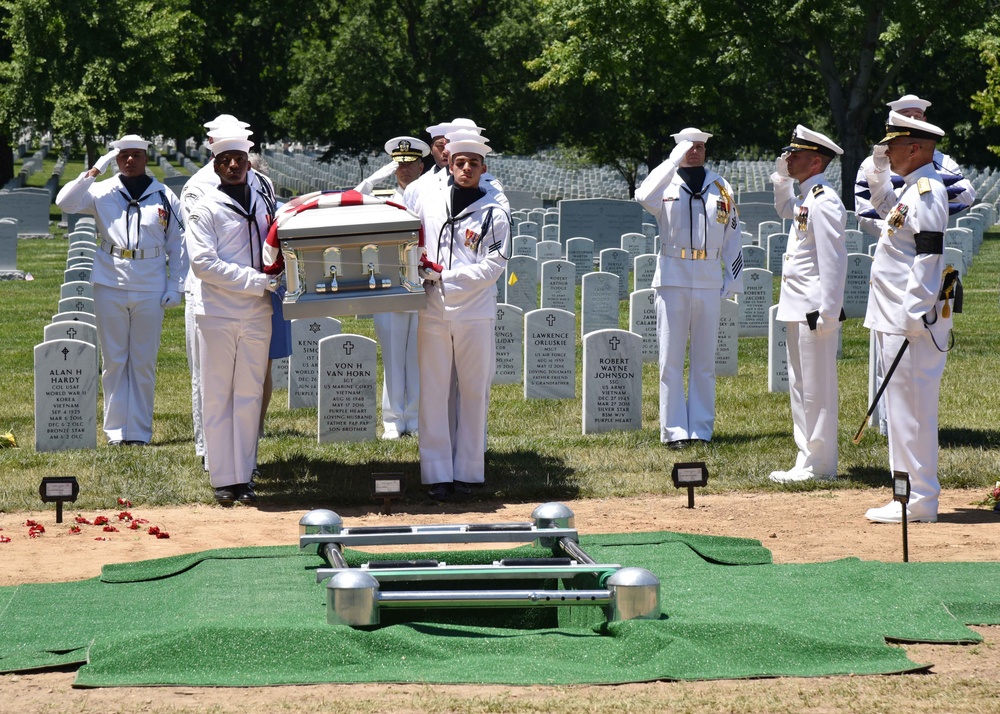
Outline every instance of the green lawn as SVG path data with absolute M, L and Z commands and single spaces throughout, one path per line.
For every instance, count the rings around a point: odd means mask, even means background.
M 667 451 L 658 441 L 657 366 L 646 364 L 643 373 L 643 429 L 588 437 L 581 434 L 580 384 L 576 400 L 523 401 L 520 384 L 493 388 L 490 414 L 486 496 L 529 502 L 580 497 L 631 496 L 672 490 L 669 475 L 674 460 L 704 460 L 711 475 L 709 491 L 780 490 L 766 479 L 769 471 L 790 466 L 795 456 L 788 395 L 767 393 L 766 338 L 741 339 L 738 376 L 718 379 L 716 433 L 712 444 L 678 452 Z M 61 234 L 58 239 L 20 241 L 18 262 L 35 280 L 0 283 L 0 321 L 7 333 L 0 346 L 0 391 L 4 395 L 0 431 L 12 430 L 21 448 L 0 451 L 0 511 L 38 508 L 38 486 L 43 475 L 76 475 L 81 483 L 80 509 L 108 506 L 120 495 L 145 506 L 212 501 L 212 493 L 191 442 L 190 389 L 184 349 L 183 308 L 167 311 L 159 359 L 153 446 L 139 449 L 108 448 L 100 431 L 97 451 L 36 453 L 33 447 L 33 348 L 56 309 L 67 245 Z M 966 281 L 965 312 L 956 319 L 956 348 L 949 356 L 942 386 L 940 417 L 940 476 L 944 487 L 992 486 L 1000 469 L 1000 392 L 993 377 L 1000 371 L 996 335 L 1000 333 L 997 280 L 1000 264 L 1000 231 L 989 235 Z M 260 444 L 261 505 L 329 506 L 368 503 L 371 472 L 400 471 L 407 476 L 412 499 L 420 499 L 417 440 L 318 445 L 315 409 L 287 410 L 285 391 L 277 391 L 268 416 L 267 435 Z M 784 489 L 888 488 L 886 439 L 869 430 L 859 447 L 850 443 L 867 407 L 868 332 L 857 319 L 846 322 L 840 371 L 840 479 L 834 484 L 804 484 Z M 343 331 L 374 337 L 371 320 L 343 319 Z M 621 325 L 627 324 L 627 303 L 622 302 Z

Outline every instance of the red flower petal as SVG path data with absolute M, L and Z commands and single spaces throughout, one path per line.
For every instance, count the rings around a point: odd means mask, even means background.
M 148 530 L 148 534 L 153 535 L 157 535 L 161 532 L 160 531 L 159 527 L 155 526 L 151 526 Z
M 109 525 L 103 527 L 103 531 L 106 532 L 118 532 L 118 530 L 115 526 Z
M 4 536 L 0 535 L 0 543 L 7 543 L 11 542 L 11 538 Z
M 79 524 L 85 524 L 90 525 L 92 521 L 90 521 L 81 515 L 79 515 L 75 518 L 75 522 Z
M 109 523 L 108 517 L 103 516 L 99 516 L 94 519 L 93 524 L 96 525 L 105 525 Z
M 140 526 L 136 521 L 132 521 L 128 527 L 130 528 L 128 529 L 136 530 L 140 529 Z
M 161 539 L 169 539 L 170 537 L 169 533 L 164 531 L 161 531 L 156 534 L 156 538 Z
M 127 511 L 123 511 L 118 514 L 119 521 L 128 520 L 132 520 L 132 514 Z
M 129 501 L 118 496 L 117 501 L 118 505 L 127 506 L 125 507 L 131 508 L 133 504 Z

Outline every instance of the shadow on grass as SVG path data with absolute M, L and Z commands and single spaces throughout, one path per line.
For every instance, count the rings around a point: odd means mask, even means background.
M 939 447 L 962 447 L 995 448 L 1000 447 L 1000 431 L 985 429 L 945 428 L 939 430 Z
M 355 464 L 297 456 L 261 464 L 261 477 L 258 481 L 259 509 L 279 511 L 321 508 L 329 508 L 343 515 L 351 511 L 378 512 L 383 503 L 372 498 L 372 474 L 400 474 L 404 484 L 404 496 L 391 504 L 393 513 L 429 513 L 448 511 L 494 511 L 498 502 L 541 502 L 577 498 L 579 490 L 573 479 L 573 471 L 562 459 L 530 450 L 508 452 L 487 452 L 486 457 L 486 483 L 473 491 L 472 497 L 463 501 L 443 504 L 430 500 L 420 480 L 419 463 L 377 461 Z
M 1000 522 L 1000 513 L 985 507 L 981 508 L 961 508 L 954 511 L 939 513 L 939 522 L 945 523 L 964 524 L 976 524 L 995 523 Z
M 891 485 L 891 481 L 888 466 L 884 464 L 876 466 L 852 466 L 846 470 L 846 476 L 857 483 L 873 487 L 884 487 Z

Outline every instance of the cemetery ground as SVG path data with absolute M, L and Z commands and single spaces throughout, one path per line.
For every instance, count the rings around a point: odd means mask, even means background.
M 779 563 L 819 562 L 848 557 L 895 562 L 901 559 L 899 528 L 867 523 L 863 511 L 890 499 L 885 438 L 869 431 L 859 447 L 849 443 L 865 411 L 868 334 L 856 319 L 844 325 L 844 357 L 840 362 L 840 478 L 834 483 L 779 487 L 766 480 L 771 469 L 788 467 L 794 456 L 787 394 L 767 394 L 766 338 L 741 339 L 738 376 L 719 378 L 717 431 L 713 443 L 677 453 L 662 448 L 657 437 L 656 365 L 643 367 L 643 427 L 640 431 L 581 436 L 580 386 L 575 400 L 522 400 L 520 384 L 493 387 L 486 489 L 473 502 L 432 506 L 421 497 L 415 440 L 317 445 L 315 409 L 287 410 L 284 391 L 275 392 L 261 449 L 260 505 L 256 508 L 218 508 L 191 445 L 190 392 L 184 349 L 182 308 L 167 311 L 160 356 L 152 446 L 113 450 L 99 434 L 97 450 L 37 453 L 33 449 L 32 351 L 55 309 L 66 251 L 65 239 L 20 241 L 18 261 L 36 280 L 1 284 L 0 321 L 7 331 L 0 348 L 1 431 L 12 431 L 22 448 L 0 450 L 0 527 L 11 542 L 0 545 L 0 586 L 96 577 L 102 564 L 168 556 L 218 547 L 295 544 L 298 518 L 311 507 L 332 507 L 354 525 L 525 520 L 536 503 L 562 499 L 574 510 L 581 533 L 666 530 L 760 539 Z M 913 662 L 934 664 L 929 673 L 910 675 L 639 684 L 603 687 L 535 687 L 388 685 L 332 685 L 259 689 L 142 688 L 73 690 L 71 671 L 0 676 L 0 711 L 216 711 L 273 710 L 374 712 L 379 711 L 573 712 L 606 710 L 703 712 L 1000 711 L 996 691 L 1000 675 L 1000 627 L 975 627 L 985 642 L 971 646 L 905 645 Z M 956 321 L 957 347 L 949 357 L 941 397 L 941 521 L 909 527 L 911 561 L 998 561 L 1000 516 L 975 506 L 998 477 L 1000 447 L 996 339 L 1000 325 L 997 297 L 1000 243 L 995 232 L 986 241 L 966 282 L 965 311 Z M 132 512 L 171 533 L 168 540 L 130 532 L 70 534 L 74 516 L 117 515 L 119 496 L 133 502 Z M 75 475 L 82 485 L 79 501 L 66 506 L 65 522 L 56 526 L 52 507 L 43 510 L 37 495 L 42 476 Z M 380 516 L 368 493 L 371 472 L 403 472 L 410 491 L 391 516 Z M 697 492 L 695 509 L 687 509 L 686 494 L 670 485 L 670 465 L 682 460 L 704 460 L 711 475 L 708 487 Z M 344 319 L 343 332 L 372 336 L 371 320 Z M 43 536 L 29 539 L 25 522 L 31 518 L 46 525 Z

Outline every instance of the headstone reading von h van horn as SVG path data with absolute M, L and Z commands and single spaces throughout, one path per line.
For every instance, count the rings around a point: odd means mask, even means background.
M 494 325 L 495 351 L 495 370 L 492 384 L 513 384 L 520 383 L 522 378 L 524 333 L 523 318 L 523 310 L 513 305 L 504 303 L 497 305 L 496 318 Z
M 608 329 L 618 329 L 619 323 L 618 276 L 611 273 L 601 272 L 594 272 L 584 276 L 582 283 L 581 314 L 581 334 L 585 335 L 590 332 Z
M 631 332 L 639 335 L 642 339 L 641 357 L 644 362 L 658 362 L 657 321 L 655 299 L 655 289 L 650 288 L 631 293 L 629 303 L 629 328 Z
M 316 408 L 318 403 L 319 377 L 319 341 L 323 338 L 340 334 L 341 330 L 341 322 L 333 317 L 299 318 L 291 320 L 292 342 L 293 349 L 289 364 L 289 379 L 288 408 Z
M 351 334 L 339 334 L 321 339 L 318 344 L 319 360 L 319 376 L 317 425 L 318 443 L 352 442 L 372 440 L 376 438 L 376 380 L 377 342 L 367 337 Z
M 95 346 L 81 340 L 61 339 L 41 343 L 34 348 L 34 397 L 35 451 L 40 452 L 57 451 L 71 449 L 96 449 L 98 375 Z
M 541 265 L 541 307 L 558 309 L 570 312 L 575 312 L 575 298 L 576 294 L 575 279 L 575 267 L 571 262 L 564 260 L 550 260 Z
M 642 375 L 641 336 L 622 330 L 601 330 L 583 336 L 583 434 L 590 434 L 621 430 L 639 430 L 642 425 Z
M 572 399 L 576 397 L 576 330 L 575 314 L 559 309 L 542 308 L 528 313 L 524 316 L 524 399 Z
M 538 283 L 537 262 L 535 258 L 530 256 L 513 256 L 507 261 L 505 274 L 501 279 L 505 280 L 506 290 L 505 301 L 509 304 L 515 305 L 523 311 L 528 311 L 538 308 Z
M 772 274 L 766 270 L 750 268 L 743 271 L 744 287 L 744 292 L 738 296 L 739 306 L 739 337 L 768 336 L 768 311 L 773 304 L 773 291 Z
M 787 352 L 787 327 L 786 323 L 776 318 L 778 306 L 774 306 L 769 309 L 768 374 L 768 392 L 775 393 L 788 393 L 789 387 Z

